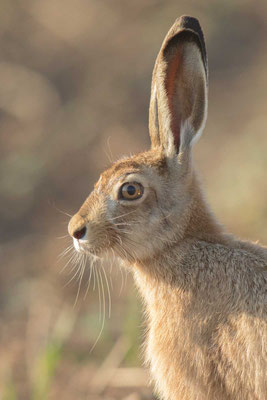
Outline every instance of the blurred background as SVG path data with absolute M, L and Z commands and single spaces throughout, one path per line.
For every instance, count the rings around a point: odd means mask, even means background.
M 149 379 L 142 365 L 141 345 L 144 329 L 141 313 L 142 307 L 130 276 L 117 265 L 105 265 L 111 293 L 112 309 L 100 336 L 103 318 L 103 300 L 95 282 L 87 291 L 88 276 L 82 281 L 78 297 L 79 275 L 72 279 L 71 263 L 61 272 L 69 258 L 69 253 L 59 261 L 58 256 L 71 242 L 67 235 L 68 214 L 73 214 L 90 192 L 101 171 L 122 155 L 142 151 L 149 146 L 147 126 L 151 76 L 154 61 L 165 34 L 178 15 L 189 14 L 199 18 L 205 33 L 209 57 L 210 79 L 208 123 L 203 136 L 195 148 L 196 165 L 202 176 L 208 199 L 213 209 L 229 230 L 248 239 L 267 243 L 267 187 L 266 183 L 267 151 L 266 75 L 267 63 L 266 43 L 267 39 L 266 2 L 249 0 L 182 0 L 178 1 L 148 0 L 63 0 L 1 0 L 0 27 L 0 259 L 0 398 L 6 400 L 102 399 L 146 400 L 154 398 L 148 386 Z M 105 286 L 106 310 L 108 306 L 108 290 Z M 102 304 L 100 313 L 99 296 Z

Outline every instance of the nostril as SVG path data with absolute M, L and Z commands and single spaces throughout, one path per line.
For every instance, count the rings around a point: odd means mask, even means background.
M 73 235 L 74 238 L 80 240 L 78 239 L 82 239 L 85 236 L 86 232 L 86 227 L 83 227 L 83 228 L 74 232 Z

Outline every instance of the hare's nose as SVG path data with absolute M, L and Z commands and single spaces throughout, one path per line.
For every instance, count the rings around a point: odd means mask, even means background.
M 85 237 L 87 230 L 85 222 L 83 216 L 82 218 L 79 214 L 75 214 L 71 219 L 68 226 L 69 235 L 76 239 L 81 239 Z
M 85 236 L 86 232 L 86 227 L 81 228 L 83 229 L 77 230 L 73 233 L 73 237 L 76 239 L 78 239 L 78 240 L 83 238 Z

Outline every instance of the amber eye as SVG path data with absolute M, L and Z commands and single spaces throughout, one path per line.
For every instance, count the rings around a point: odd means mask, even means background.
M 123 184 L 120 189 L 120 198 L 126 200 L 135 200 L 141 197 L 142 197 L 144 190 L 143 186 L 139 183 L 135 182 L 131 182 L 130 184 L 129 182 Z

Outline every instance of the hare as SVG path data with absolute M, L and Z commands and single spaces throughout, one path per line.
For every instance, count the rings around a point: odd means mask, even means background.
M 225 232 L 212 213 L 204 198 L 192 160 L 192 146 L 203 130 L 207 114 L 207 84 L 208 74 L 206 50 L 202 31 L 197 19 L 184 16 L 176 20 L 164 40 L 154 67 L 149 114 L 149 130 L 151 141 L 151 149 L 144 153 L 121 159 L 102 174 L 93 191 L 76 214 L 70 220 L 69 233 L 73 238 L 76 251 L 100 257 L 112 251 L 130 268 L 143 298 L 147 320 L 146 357 L 157 392 L 162 400 L 267 400 L 267 248 L 240 240 Z

